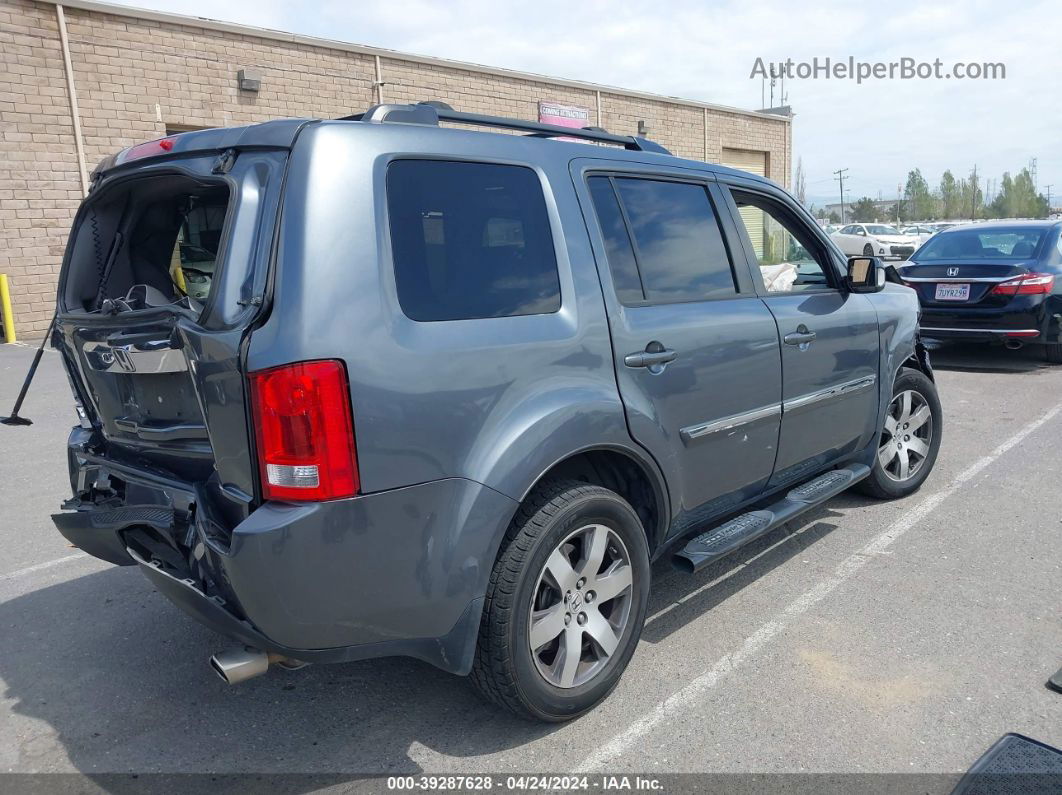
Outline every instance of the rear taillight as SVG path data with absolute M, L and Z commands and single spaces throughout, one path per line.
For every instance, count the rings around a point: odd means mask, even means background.
M 993 294 L 1010 296 L 1023 295 L 1049 294 L 1052 290 L 1054 279 L 1054 275 L 1034 272 L 1005 281 L 995 286 L 992 290 Z
M 250 374 L 251 395 L 264 499 L 311 501 L 328 500 L 353 496 L 360 488 L 349 389 L 345 368 L 341 361 L 321 360 L 291 364 Z

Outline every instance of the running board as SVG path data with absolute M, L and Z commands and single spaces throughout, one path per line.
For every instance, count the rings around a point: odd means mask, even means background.
M 691 574 L 726 556 L 752 541 L 838 494 L 870 474 L 869 466 L 853 464 L 823 474 L 789 491 L 784 498 L 762 509 L 744 513 L 690 540 L 683 549 L 674 556 L 673 563 L 680 570 Z

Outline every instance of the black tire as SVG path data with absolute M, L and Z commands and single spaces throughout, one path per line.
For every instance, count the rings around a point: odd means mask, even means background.
M 473 668 L 470 677 L 477 690 L 489 701 L 522 717 L 538 721 L 559 722 L 576 718 L 599 704 L 615 687 L 634 652 L 642 631 L 648 599 L 650 568 L 645 530 L 635 511 L 623 498 L 606 488 L 570 480 L 544 482 L 526 498 L 510 525 L 490 577 Z M 629 610 L 617 645 L 611 654 L 593 664 L 599 668 L 588 681 L 567 687 L 554 686 L 540 670 L 541 661 L 529 646 L 532 599 L 538 600 L 547 559 L 573 534 L 590 525 L 603 526 L 610 532 L 608 554 L 620 546 L 612 543 L 617 536 L 622 542 L 631 574 Z M 588 636 L 580 635 L 587 655 L 598 653 Z M 569 629 L 563 629 L 556 642 L 563 643 Z M 600 602 L 602 610 L 614 603 Z M 569 609 L 566 598 L 561 610 Z
M 864 246 L 863 251 L 863 256 L 873 256 L 874 252 L 872 247 L 869 243 Z
M 943 414 L 935 384 L 919 370 L 904 368 L 897 374 L 892 393 L 892 401 L 907 391 L 921 396 L 932 415 L 925 423 L 932 430 L 927 445 L 929 450 L 914 473 L 906 479 L 898 480 L 895 473 L 891 474 L 883 463 L 881 455 L 876 455 L 870 476 L 862 481 L 856 488 L 864 494 L 880 499 L 895 499 L 905 497 L 919 489 L 931 472 L 938 454 L 943 432 Z M 894 440 L 902 447 L 904 440 L 893 435 L 883 428 L 878 442 L 879 448 Z M 892 413 L 892 402 L 888 413 Z
M 1052 364 L 1062 364 L 1062 343 L 1056 343 L 1046 343 L 1044 346 L 1044 352 L 1046 361 Z

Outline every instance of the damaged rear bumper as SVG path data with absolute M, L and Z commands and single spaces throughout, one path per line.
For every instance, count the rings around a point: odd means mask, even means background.
M 52 516 L 57 528 L 71 543 L 98 558 L 121 565 L 138 565 L 161 593 L 202 623 L 238 642 L 306 662 L 338 662 L 388 656 L 412 656 L 459 675 L 470 671 L 485 591 L 497 548 L 517 503 L 483 485 L 457 477 L 344 500 L 306 504 L 264 503 L 230 524 L 220 497 L 199 484 L 189 484 L 90 453 L 76 428 L 71 439 L 71 479 L 77 496 L 63 507 L 75 509 Z M 95 483 L 103 483 L 111 492 L 92 491 Z

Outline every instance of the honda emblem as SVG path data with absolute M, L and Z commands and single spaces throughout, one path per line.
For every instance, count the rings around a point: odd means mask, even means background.
M 959 267 L 949 267 L 946 272 L 947 276 L 952 277 L 958 276 L 959 272 Z
M 131 356 L 126 348 L 122 347 L 117 347 L 112 349 L 114 360 L 123 371 L 130 372 L 135 372 L 136 368 Z

